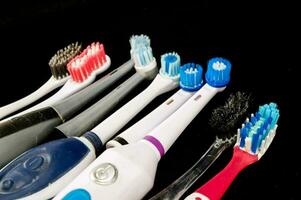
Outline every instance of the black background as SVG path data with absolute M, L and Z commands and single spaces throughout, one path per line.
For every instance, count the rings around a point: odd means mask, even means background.
M 212 57 L 219 56 L 228 58 L 233 64 L 231 84 L 225 92 L 215 97 L 187 128 L 159 164 L 154 187 L 147 197 L 152 196 L 165 187 L 187 170 L 204 152 L 214 140 L 214 136 L 208 130 L 208 118 L 211 112 L 218 104 L 223 102 L 229 93 L 238 90 L 252 92 L 256 99 L 255 106 L 273 101 L 279 104 L 281 115 L 277 135 L 267 154 L 257 163 L 244 170 L 235 180 L 225 195 L 223 199 L 301 199 L 298 189 L 300 175 L 299 154 L 299 128 L 294 118 L 299 119 L 298 111 L 299 105 L 293 95 L 299 92 L 297 88 L 297 67 L 299 63 L 298 56 L 300 52 L 298 36 L 300 34 L 297 8 L 288 1 L 262 3 L 251 1 L 235 2 L 199 1 L 197 5 L 183 6 L 174 2 L 167 7 L 147 7 L 135 8 L 131 6 L 125 7 L 117 3 L 113 6 L 104 5 L 104 2 L 89 0 L 57 0 L 53 1 L 29 1 L 19 2 L 13 1 L 0 7 L 0 34 L 1 62 L 0 85 L 1 95 L 0 102 L 1 106 L 18 99 L 32 92 L 48 79 L 50 72 L 47 66 L 49 60 L 56 50 L 65 46 L 74 41 L 81 41 L 85 46 L 94 41 L 104 42 L 107 54 L 112 58 L 112 69 L 129 59 L 129 45 L 128 40 L 131 35 L 143 33 L 150 36 L 155 57 L 159 60 L 160 55 L 174 50 L 180 54 L 183 63 L 194 62 L 202 64 L 206 70 L 206 62 Z M 232 149 L 228 149 L 221 157 L 195 185 L 189 190 L 188 194 L 197 188 L 225 166 L 232 154 Z M 173 91 L 158 98 L 141 112 L 127 127 L 148 113 L 174 92 Z M 148 83 L 143 83 L 122 102 L 119 106 L 128 101 L 146 87 Z

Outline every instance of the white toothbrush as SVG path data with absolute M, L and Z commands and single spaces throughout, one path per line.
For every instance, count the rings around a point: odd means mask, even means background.
M 180 67 L 180 85 L 181 89 L 174 94 L 158 107 L 142 119 L 110 141 L 106 145 L 106 147 L 109 148 L 127 144 L 136 142 L 141 139 L 149 132 L 155 127 L 165 120 L 167 118 L 189 99 L 195 92 L 201 88 L 203 82 L 202 79 L 202 73 L 203 69 L 200 65 L 196 65 L 192 63 L 188 63 Z M 196 70 L 192 71 L 193 68 L 196 68 Z

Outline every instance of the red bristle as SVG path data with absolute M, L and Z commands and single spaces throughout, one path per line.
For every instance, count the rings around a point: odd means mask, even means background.
M 81 54 L 72 59 L 67 65 L 67 68 L 70 74 L 72 79 L 77 82 L 82 82 L 88 78 L 93 72 L 94 71 L 101 67 L 106 61 L 106 56 L 103 44 L 100 44 L 98 41 L 97 43 L 93 43 L 83 50 Z

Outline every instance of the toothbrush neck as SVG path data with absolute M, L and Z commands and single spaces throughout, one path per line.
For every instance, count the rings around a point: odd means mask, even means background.
M 164 154 L 171 146 L 176 140 L 183 131 L 205 106 L 220 90 L 220 88 L 215 88 L 210 86 L 206 84 L 192 96 L 192 97 L 167 119 L 154 129 L 153 129 L 149 135 L 155 138 L 160 142 L 164 149 Z M 161 152 L 163 151 L 157 149 Z
M 172 90 L 178 87 L 179 86 L 179 82 L 170 78 L 166 78 L 161 75 L 162 74 L 157 74 L 157 75 L 150 85 L 145 89 L 148 91 L 152 91 L 153 94 L 157 94 L 155 95 L 158 96 L 164 93 Z
M 197 192 L 204 195 L 210 199 L 214 200 L 217 199 L 221 199 L 224 194 L 230 186 L 233 181 L 235 178 L 239 173 L 241 171 L 249 165 L 257 161 L 258 157 L 256 155 L 252 155 L 242 150 L 238 147 L 236 147 L 238 146 L 234 147 L 233 155 L 231 160 L 226 167 L 206 183 L 198 189 L 197 188 Z

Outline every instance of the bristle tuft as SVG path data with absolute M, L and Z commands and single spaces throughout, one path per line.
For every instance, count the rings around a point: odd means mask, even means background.
M 251 95 L 243 92 L 242 92 L 237 91 L 235 94 L 231 94 L 224 105 L 217 108 L 212 112 L 211 117 L 209 121 L 209 123 L 212 128 L 217 135 L 218 138 L 220 138 L 224 139 L 233 137 L 236 134 L 238 125 L 241 124 L 247 115 L 252 101 L 252 99 Z
M 181 63 L 180 57 L 177 53 L 173 52 L 171 53 L 167 53 L 162 55 L 161 58 L 161 65 L 160 74 L 167 77 L 175 78 L 179 78 L 180 68 L 180 61 Z
M 201 66 L 201 65 L 193 63 L 188 63 L 180 67 L 180 86 L 183 90 L 190 91 L 196 91 L 200 89 L 202 85 L 203 81 L 202 77 L 203 69 Z
M 210 86 L 215 87 L 224 87 L 228 84 L 230 80 L 231 64 L 228 60 L 221 58 L 214 58 L 209 60 L 207 68 L 207 71 L 205 75 L 206 81 Z
M 149 47 L 143 46 L 139 48 L 134 50 L 133 54 L 132 54 L 134 62 L 137 68 L 138 67 L 144 67 L 151 63 L 154 59 L 152 52 L 152 51 L 151 47 Z
M 67 69 L 67 65 L 75 56 L 79 54 L 82 48 L 82 45 L 77 42 L 75 43 L 73 43 L 67 46 L 62 49 L 58 50 L 54 56 L 50 59 L 49 64 L 51 72 L 54 78 L 59 79 L 63 78 L 69 75 L 69 73 Z
M 264 154 L 274 138 L 277 126 L 277 122 L 279 118 L 279 111 L 275 103 L 267 104 L 260 106 L 258 112 L 254 115 L 252 115 L 250 119 L 245 122 L 243 127 L 240 129 L 240 133 L 239 138 L 237 144 L 240 148 L 247 152 L 251 154 L 257 154 L 259 158 Z

